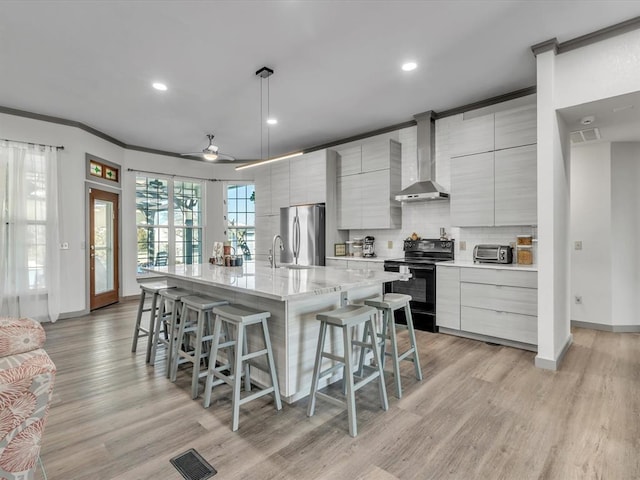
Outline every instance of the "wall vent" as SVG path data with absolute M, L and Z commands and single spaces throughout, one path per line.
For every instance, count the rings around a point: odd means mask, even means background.
M 578 144 L 586 142 L 598 140 L 601 138 L 600 133 L 598 128 L 591 128 L 589 129 L 575 131 L 570 133 L 570 139 L 572 144 Z

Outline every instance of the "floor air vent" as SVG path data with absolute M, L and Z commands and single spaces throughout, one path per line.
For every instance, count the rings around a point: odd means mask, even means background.
M 186 480 L 203 480 L 208 479 L 215 475 L 218 472 L 207 462 L 203 458 L 195 449 L 191 449 L 171 459 L 170 462 L 181 474 Z

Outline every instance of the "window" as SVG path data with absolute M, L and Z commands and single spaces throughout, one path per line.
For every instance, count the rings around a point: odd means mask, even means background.
M 31 187 L 25 192 L 26 202 L 25 208 L 26 232 L 26 253 L 28 288 L 33 290 L 46 288 L 46 274 L 45 276 L 47 246 L 46 197 L 47 188 L 45 170 L 46 170 L 45 157 L 34 152 L 31 156 L 27 157 L 26 162 L 25 181 Z
M 202 219 L 203 187 L 201 182 L 188 181 L 149 177 L 137 175 L 136 183 L 137 258 L 138 266 L 161 266 L 171 264 L 202 264 Z
M 255 185 L 249 184 L 247 185 L 228 185 L 227 190 L 227 225 L 228 239 L 235 250 L 236 254 L 242 253 L 247 261 L 252 259 L 252 254 L 255 250 Z

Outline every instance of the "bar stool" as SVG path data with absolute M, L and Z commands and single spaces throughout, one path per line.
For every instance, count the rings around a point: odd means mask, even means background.
M 277 411 L 282 409 L 279 387 L 276 372 L 274 357 L 267 324 L 267 320 L 270 316 L 270 312 L 259 311 L 238 305 L 226 305 L 213 308 L 215 318 L 212 349 L 205 389 L 204 408 L 210 407 L 212 388 L 225 382 L 233 388 L 232 401 L 232 431 L 237 431 L 239 422 L 239 410 L 240 406 L 250 401 L 272 393 Z M 273 384 L 241 399 L 241 379 L 245 376 L 245 391 L 251 391 L 250 371 L 249 365 L 269 373 Z M 246 340 L 247 326 L 261 325 L 265 348 L 249 353 Z M 224 374 L 225 366 L 216 367 L 215 360 L 220 348 L 233 347 L 231 361 L 232 366 L 230 375 Z M 236 338 L 220 344 L 220 333 L 224 323 L 235 326 Z M 267 371 L 261 366 L 250 361 L 265 354 L 267 358 Z
M 368 306 L 348 305 L 332 311 L 318 314 L 316 318 L 321 322 L 320 328 L 307 415 L 313 416 L 315 408 L 316 396 L 341 406 L 346 405 L 347 409 L 349 425 L 349 433 L 354 438 L 357 434 L 357 424 L 355 404 L 355 391 L 374 380 L 378 379 L 380 398 L 383 410 L 388 410 L 388 404 L 383 371 L 377 346 L 377 339 L 374 318 L 377 313 L 376 309 Z M 353 345 L 372 350 L 375 364 L 377 368 L 368 376 L 354 384 L 354 373 L 352 351 Z M 343 367 L 343 380 L 346 384 L 345 401 L 318 391 L 319 379 L 329 375 Z M 343 341 L 343 357 L 324 351 L 325 338 L 328 326 L 342 329 Z M 370 339 L 367 343 L 365 338 L 362 342 L 352 339 L 351 328 L 365 323 L 365 329 Z M 321 372 L 322 358 L 327 358 L 339 363 Z
M 140 283 L 141 292 L 134 331 L 132 347 L 132 353 L 135 353 L 137 349 L 138 339 L 142 337 L 147 337 L 151 340 L 158 308 L 158 304 L 159 292 L 164 289 L 175 288 L 167 285 L 166 281 L 156 281 Z M 142 315 L 146 312 L 150 312 L 149 328 L 146 328 L 141 325 Z M 151 352 L 151 341 L 147 343 L 146 362 L 149 364 Z M 149 308 L 145 308 L 145 301 L 147 294 L 152 295 L 152 300 Z
M 209 356 L 209 351 L 204 342 L 209 342 L 214 338 L 211 334 L 212 321 L 211 317 L 213 308 L 219 306 L 229 304 L 226 300 L 198 295 L 183 296 L 180 300 L 182 307 L 180 319 L 175 328 L 176 335 L 172 336 L 173 346 L 171 354 L 171 361 L 170 380 L 175 383 L 179 364 L 193 363 L 191 393 L 192 399 L 196 399 L 198 395 L 199 378 L 206 376 L 206 371 L 201 370 L 201 362 Z M 189 336 L 194 338 L 192 348 Z M 195 319 L 190 318 L 191 313 L 195 313 Z
M 166 363 L 165 374 L 169 378 L 171 361 L 171 355 L 177 322 L 179 318 L 181 307 L 181 298 L 195 294 L 195 292 L 181 288 L 173 288 L 160 291 L 160 302 L 153 331 L 153 340 L 151 343 L 151 351 L 149 363 L 154 366 L 158 346 L 164 346 L 166 350 Z M 160 337 L 161 329 L 165 338 Z
M 383 312 L 382 325 L 382 331 L 377 335 L 380 339 L 381 357 L 382 366 L 384 369 L 385 357 L 390 355 L 392 362 L 397 398 L 402 398 L 402 392 L 400 370 L 400 361 L 405 360 L 413 362 L 415 371 L 416 378 L 421 381 L 423 379 L 419 360 L 418 351 L 410 306 L 411 296 L 402 294 L 388 293 L 381 298 L 365 300 L 365 304 L 375 308 Z M 408 331 L 410 346 L 408 350 L 400 354 L 398 350 L 397 337 L 396 332 L 397 328 L 406 328 Z M 404 309 L 407 325 L 396 324 L 394 312 L 402 308 Z M 391 352 L 386 352 L 386 339 L 390 340 L 391 348 Z M 360 371 L 363 367 L 363 357 L 361 354 L 360 359 Z

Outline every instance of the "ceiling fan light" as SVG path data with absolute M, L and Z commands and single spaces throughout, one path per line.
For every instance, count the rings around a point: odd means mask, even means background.
M 203 154 L 204 159 L 211 161 L 213 161 L 217 159 L 218 158 L 218 154 L 214 152 L 206 151 Z

